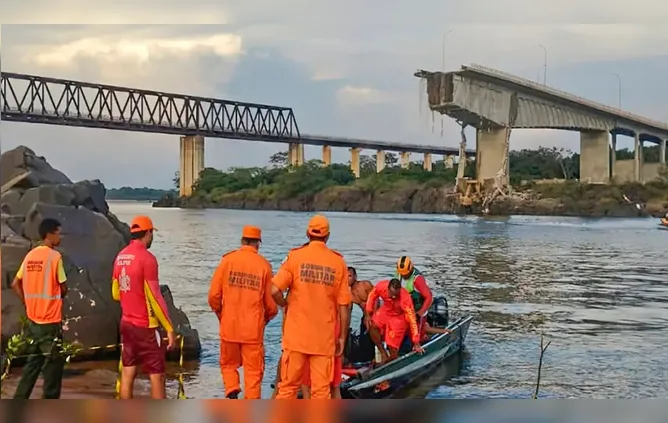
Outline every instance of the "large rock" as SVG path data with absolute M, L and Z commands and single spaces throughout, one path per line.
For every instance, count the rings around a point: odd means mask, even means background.
M 3 153 L 0 158 L 0 185 L 3 185 L 15 177 L 27 171 L 32 171 L 27 179 L 21 182 L 21 187 L 26 188 L 31 188 L 51 184 L 71 184 L 72 182 L 66 175 L 50 166 L 46 160 L 42 157 L 37 156 L 32 150 L 24 146 L 20 146 L 12 150 Z
M 69 292 L 64 301 L 64 335 L 67 340 L 79 342 L 85 348 L 115 345 L 119 342 L 118 330 L 121 307 L 111 298 L 111 275 L 116 254 L 130 241 L 129 227 L 110 212 L 105 200 L 106 190 L 103 184 L 97 180 L 72 183 L 64 174 L 53 168 L 43 159 L 25 146 L 3 153 L 0 160 L 3 184 L 28 170 L 31 174 L 2 195 L 0 205 L 3 213 L 0 221 L 2 262 L 2 341 L 4 346 L 8 338 L 20 331 L 20 321 L 26 310 L 9 288 L 27 252 L 39 242 L 38 226 L 44 218 L 55 218 L 62 223 L 62 241 L 58 249 L 63 255 L 68 281 Z M 187 316 L 175 306 L 168 286 L 162 286 L 173 322 L 185 338 L 186 358 L 198 358 L 201 347 L 197 331 L 191 328 Z M 79 357 L 87 359 L 96 358 L 117 351 L 113 348 L 83 352 Z

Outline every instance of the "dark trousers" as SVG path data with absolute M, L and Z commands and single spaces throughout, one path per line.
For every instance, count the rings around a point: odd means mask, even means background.
M 21 379 L 14 395 L 14 399 L 29 399 L 40 373 L 42 373 L 44 381 L 42 399 L 59 399 L 61 394 L 62 381 L 65 363 L 65 359 L 60 353 L 62 334 L 60 323 L 48 324 L 38 324 L 31 321 L 27 325 L 24 332 L 25 337 L 35 341 L 28 345 L 26 353 L 28 357 L 23 368 Z

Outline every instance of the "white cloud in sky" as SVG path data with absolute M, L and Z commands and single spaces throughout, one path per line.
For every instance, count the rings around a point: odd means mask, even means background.
M 37 48 L 32 57 L 27 59 L 32 59 L 35 65 L 46 67 L 54 66 L 59 67 L 72 67 L 81 56 L 105 63 L 128 60 L 137 62 L 141 64 L 167 56 L 185 56 L 207 52 L 226 58 L 236 56 L 242 53 L 242 38 L 235 34 L 218 34 L 206 37 L 151 39 L 136 39 L 108 37 L 102 38 L 84 38 L 62 45 Z
M 339 100 L 343 106 L 349 106 L 372 105 L 386 102 L 390 99 L 388 94 L 370 87 L 356 87 L 347 85 L 337 90 L 337 95 Z

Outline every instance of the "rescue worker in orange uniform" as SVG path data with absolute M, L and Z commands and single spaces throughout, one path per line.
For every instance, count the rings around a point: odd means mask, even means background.
M 212 278 L 208 298 L 210 307 L 217 315 L 220 325 L 220 363 L 226 398 L 237 399 L 241 391 L 238 367 L 244 367 L 244 399 L 261 399 L 261 385 L 265 369 L 264 346 L 264 332 L 266 324 L 278 314 L 278 308 L 271 295 L 272 279 L 273 273 L 271 265 L 258 251 L 262 241 L 260 228 L 253 226 L 245 226 L 242 231 L 241 245 L 239 249 L 226 253 L 222 258 Z
M 165 381 L 166 353 L 158 327 L 162 326 L 167 333 L 168 342 L 167 349 L 173 349 L 176 345 L 177 337 L 168 313 L 168 308 L 160 289 L 157 258 L 149 251 L 152 244 L 155 228 L 151 219 L 146 216 L 137 216 L 131 221 L 130 230 L 132 239 L 129 245 L 119 252 L 114 263 L 112 286 L 112 298 L 120 302 L 122 315 L 120 325 L 120 332 L 122 345 L 122 363 L 120 399 L 132 399 L 134 384 L 140 364 L 150 380 L 152 399 L 166 399 Z
M 278 386 L 277 399 L 295 399 L 303 381 L 305 367 L 309 368 L 312 399 L 331 399 L 330 387 L 334 370 L 334 358 L 342 356 L 349 328 L 351 295 L 348 283 L 347 266 L 341 254 L 328 248 L 326 244 L 330 235 L 330 225 L 326 217 L 317 214 L 309 222 L 306 233 L 310 242 L 290 251 L 273 280 L 272 294 L 277 304 L 282 307 L 287 306 L 283 336 L 283 352 L 281 360 L 281 376 Z M 340 328 L 338 340 L 336 336 L 336 322 L 338 318 Z M 287 304 L 282 292 L 290 289 Z
M 334 399 L 341 399 L 340 386 L 342 381 L 343 363 L 343 354 L 334 357 L 334 367 L 330 384 L 331 398 Z M 305 366 L 302 381 L 301 391 L 303 399 L 311 399 L 311 385 L 310 370 L 309 366 Z M 340 320 L 337 315 L 335 334 L 337 340 L 340 336 Z
M 366 310 L 371 317 L 372 325 L 379 330 L 370 332 L 374 342 L 381 353 L 383 363 L 397 358 L 407 329 L 410 331 L 413 350 L 420 353 L 425 352 L 419 343 L 421 339 L 411 297 L 407 290 L 401 287 L 401 283 L 397 278 L 378 282 L 369 296 L 367 301 Z M 377 334 L 384 335 L 385 343 L 389 350 L 389 354 L 382 345 L 383 339 Z M 382 305 L 376 309 L 379 297 L 382 301 Z
M 28 320 L 24 335 L 35 342 L 28 344 L 26 354 L 28 354 L 21 378 L 14 395 L 14 399 L 29 399 L 40 373 L 44 379 L 42 399 L 60 399 L 65 362 L 65 358 L 59 353 L 62 345 L 62 313 L 63 299 L 67 293 L 66 277 L 61 254 L 55 249 L 61 242 L 61 223 L 55 219 L 45 218 L 40 224 L 38 229 L 42 244 L 29 252 L 24 259 L 12 283 L 12 290 L 19 296 L 25 307 Z

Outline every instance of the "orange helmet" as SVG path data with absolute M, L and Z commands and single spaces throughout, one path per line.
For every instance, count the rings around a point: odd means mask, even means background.
M 402 276 L 406 276 L 410 275 L 413 270 L 413 265 L 412 261 L 409 257 L 405 256 L 401 256 L 397 263 L 397 272 Z

